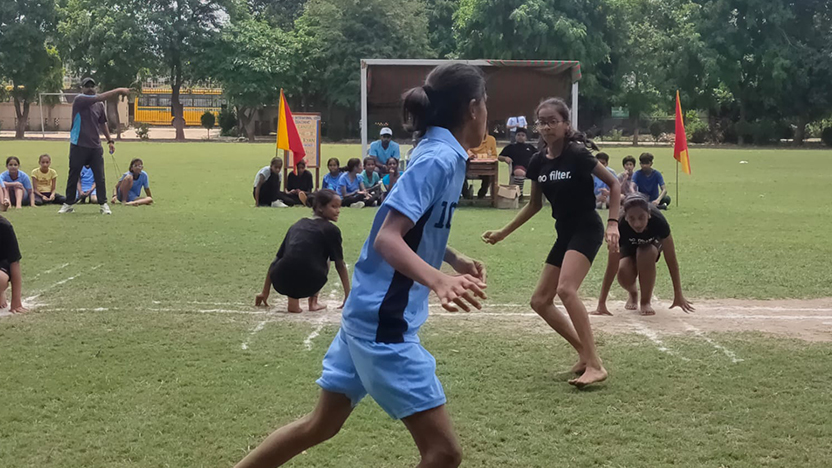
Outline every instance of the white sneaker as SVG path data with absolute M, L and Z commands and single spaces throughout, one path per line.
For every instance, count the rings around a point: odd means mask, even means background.
M 272 207 L 279 208 L 286 208 L 289 206 L 280 200 L 275 200 L 271 205 Z
M 68 204 L 64 203 L 58 212 L 59 214 L 72 213 L 75 211 L 73 206 Z
M 105 203 L 100 205 L 100 213 L 106 215 L 111 215 L 112 213 L 107 203 Z
M 362 202 L 356 202 L 349 206 L 352 208 L 354 208 L 359 209 L 364 207 L 366 203 Z

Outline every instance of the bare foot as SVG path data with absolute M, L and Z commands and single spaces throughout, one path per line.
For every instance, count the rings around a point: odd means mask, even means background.
M 608 309 L 606 305 L 607 304 L 603 304 L 599 303 L 595 310 L 594 310 L 588 313 L 591 315 L 602 316 L 611 316 L 613 315 Z
M 313 306 L 310 303 L 309 310 L 312 311 L 319 311 L 328 309 L 327 305 L 324 305 L 316 302 Z
M 583 374 L 586 370 L 587 366 L 585 362 L 579 360 L 576 364 L 572 367 L 571 372 L 575 374 L 579 375 Z
M 5 309 L 8 305 L 8 303 L 6 297 L 5 290 L 4 292 L 0 292 L 0 309 Z
M 288 298 L 288 306 L 287 308 L 289 313 L 301 313 L 302 311 L 299 300 L 298 299 Z
M 11 313 L 21 313 L 28 312 L 28 309 L 27 309 L 21 305 L 17 306 L 12 306 L 10 310 Z
M 653 308 L 651 303 L 646 303 L 648 304 L 641 304 L 639 310 L 640 315 L 645 316 L 651 316 L 655 315 L 655 311 Z
M 628 310 L 637 310 L 638 296 L 638 294 L 629 293 L 629 296 L 627 301 L 625 305 L 625 309 Z
M 607 379 L 608 373 L 603 367 L 595 368 L 587 367 L 583 374 L 578 378 L 570 380 L 569 384 L 573 385 L 579 388 L 582 388 L 588 385 L 601 382 Z

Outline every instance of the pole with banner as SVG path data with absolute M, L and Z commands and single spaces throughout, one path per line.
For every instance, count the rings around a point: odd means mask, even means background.
M 676 198 L 677 208 L 679 205 L 679 183 L 678 179 L 679 167 L 680 163 L 683 171 L 690 176 L 691 170 L 689 158 L 687 141 L 679 95 L 679 91 L 677 89 L 676 98 L 676 114 L 675 131 L 674 158 L 677 162 L 676 173 Z
M 276 149 L 284 149 L 284 181 L 287 180 L 288 166 L 290 165 L 288 156 L 291 150 L 292 155 L 291 166 L 294 168 L 297 161 L 303 158 L 306 154 L 305 149 L 298 132 L 295 122 L 284 95 L 283 89 L 281 88 L 278 115 L 277 138 Z

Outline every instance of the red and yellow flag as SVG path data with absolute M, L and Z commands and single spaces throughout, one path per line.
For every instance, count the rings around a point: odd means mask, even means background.
M 291 112 L 282 89 L 281 89 L 278 120 L 277 135 L 277 148 L 280 149 L 291 151 L 293 155 L 293 166 L 305 156 L 305 151 Z
M 674 147 L 674 158 L 681 164 L 683 172 L 689 175 L 691 174 L 691 169 L 690 165 L 687 141 L 679 95 L 679 91 L 677 89 L 676 102 L 675 142 Z

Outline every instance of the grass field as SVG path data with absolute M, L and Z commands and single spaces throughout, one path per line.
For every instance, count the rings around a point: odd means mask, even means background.
M 253 209 L 250 188 L 254 175 L 274 154 L 272 145 L 189 143 L 122 143 L 115 157 L 122 172 L 133 157 L 143 157 L 156 204 L 145 208 L 113 207 L 113 217 L 100 216 L 96 208 L 81 206 L 74 215 L 57 216 L 57 206 L 4 213 L 15 227 L 23 252 L 24 296 L 39 307 L 29 314 L 0 318 L 0 467 L 229 467 L 272 429 L 305 413 L 314 404 L 321 359 L 337 327 L 337 311 L 288 318 L 277 310 L 261 314 L 249 305 L 288 226 L 310 212 L 305 209 Z M 832 345 L 749 333 L 714 333 L 652 337 L 649 333 L 599 333 L 599 347 L 613 378 L 587 393 L 569 387 L 564 373 L 574 359 L 566 345 L 528 316 L 527 302 L 553 238 L 552 219 L 544 212 L 499 246 L 486 246 L 478 239 L 482 231 L 503 226 L 516 212 L 461 207 L 455 216 L 450 245 L 488 264 L 491 311 L 517 314 L 517 321 L 436 317 L 423 332 L 424 345 L 434 353 L 466 457 L 465 467 L 665 467 L 827 466 L 832 457 L 829 361 Z M 829 178 L 832 150 L 692 150 L 693 177 L 681 175 L 681 203 L 667 212 L 679 253 L 686 295 L 693 299 L 811 299 L 831 296 Z M 418 455 L 401 423 L 390 420 L 374 403 L 364 402 L 337 438 L 299 457 L 290 467 L 412 466 Z M 0 156 L 17 155 L 29 173 L 42 152 L 51 153 L 62 190 L 67 170 L 66 142 L 0 142 Z M 347 263 L 356 261 L 375 210 L 344 210 L 340 221 Z M 596 294 L 606 258 L 600 255 L 581 291 L 588 300 Z M 669 147 L 653 151 L 675 197 L 674 168 Z M 324 158 L 359 156 L 358 146 L 324 145 Z M 670 297 L 669 279 L 662 263 L 656 293 L 664 301 Z M 622 157 L 642 150 L 618 147 L 608 151 L 618 171 Z M 117 172 L 107 157 L 108 193 Z M 335 274 L 328 289 L 341 298 Z M 712 342 L 743 358 L 733 361 Z M 832 314 L 817 326 L 832 330 Z M 659 309 L 660 318 L 681 313 Z M 613 299 L 625 297 L 614 287 Z

